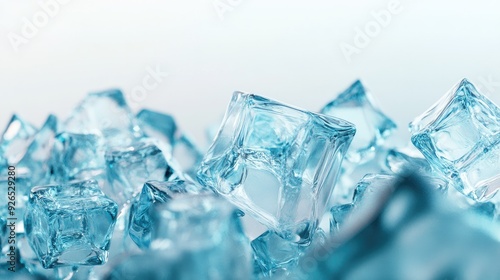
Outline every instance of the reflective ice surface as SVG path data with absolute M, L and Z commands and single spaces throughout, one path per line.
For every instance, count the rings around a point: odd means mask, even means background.
M 354 127 L 349 123 L 342 120 L 304 111 L 255 95 L 238 92 L 234 94 L 217 137 L 207 153 L 198 173 L 199 181 L 213 189 L 226 198 L 246 213 L 252 215 L 261 222 L 284 237 L 302 242 L 309 240 L 311 232 L 316 228 L 318 217 L 324 211 L 337 177 L 343 157 L 355 133 Z
M 485 96 L 478 92 L 472 84 L 464 79 L 444 96 L 426 112 L 414 120 L 410 125 L 413 144 L 419 149 L 429 162 L 445 175 L 459 191 L 475 200 L 487 200 L 495 194 L 500 186 L 500 166 L 498 162 L 500 155 L 500 109 Z
M 151 243 L 152 211 L 154 211 L 154 204 L 168 203 L 170 201 L 180 194 L 198 194 L 204 191 L 201 186 L 182 180 L 175 180 L 170 182 L 152 181 L 146 182 L 143 187 L 138 200 L 132 205 L 131 213 L 129 233 L 134 242 L 141 248 L 149 248 Z
M 17 163 L 21 159 L 32 140 L 37 130 L 30 124 L 18 116 L 19 115 L 14 114 L 10 120 L 8 124 L 1 137 L 0 144 L 0 164 L 4 165 Z
M 161 150 L 156 146 L 154 142 L 144 138 L 143 140 L 136 142 L 131 146 L 116 148 L 111 149 L 107 151 L 105 156 L 107 173 L 110 189 L 106 191 L 109 195 L 119 203 L 123 203 L 131 199 L 140 192 L 142 187 L 146 181 L 153 180 L 171 180 L 179 177 L 179 173 L 177 173 L 172 164 L 168 162 Z
M 78 265 L 98 265 L 106 262 L 111 234 L 116 220 L 118 205 L 103 194 L 95 181 L 82 181 L 63 185 L 53 185 L 34 187 L 31 192 L 24 220 L 26 232 L 30 245 L 44 268 L 49 268 L 57 266 Z
M 376 150 L 392 132 L 396 128 L 396 124 L 384 114 L 378 108 L 374 103 L 370 93 L 359 80 L 351 85 L 348 89 L 341 93 L 332 101 L 322 108 L 321 113 L 344 119 L 354 124 L 357 132 L 346 155 L 346 160 L 355 163 L 363 163 L 373 158 Z

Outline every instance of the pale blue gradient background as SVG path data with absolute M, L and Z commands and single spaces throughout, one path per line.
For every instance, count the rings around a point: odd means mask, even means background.
M 352 43 L 356 27 L 363 28 L 372 17 L 369 12 L 384 9 L 389 1 L 259 1 L 243 0 L 220 21 L 211 0 L 171 1 L 71 1 L 18 52 L 13 51 L 7 36 L 11 32 L 20 33 L 23 17 L 30 18 L 40 9 L 36 3 L 5 0 L 0 2 L 0 125 L 2 129 L 14 111 L 37 125 L 41 124 L 50 111 L 66 118 L 72 107 L 88 92 L 113 87 L 121 87 L 127 95 L 145 77 L 147 67 L 159 67 L 170 74 L 140 105 L 133 108 L 148 107 L 173 113 L 182 127 L 202 142 L 205 128 L 221 117 L 233 91 L 237 90 L 256 93 L 310 110 L 318 110 L 357 78 L 362 78 L 371 90 L 383 110 L 406 131 L 406 124 L 426 109 L 463 77 L 469 77 L 473 82 L 490 77 L 500 83 L 500 3 L 492 0 L 466 1 L 416 1 L 402 0 L 403 11 L 392 18 L 391 23 L 348 64 L 339 47 L 340 42 Z M 498 86 L 487 93 L 495 100 L 499 100 L 500 90 Z

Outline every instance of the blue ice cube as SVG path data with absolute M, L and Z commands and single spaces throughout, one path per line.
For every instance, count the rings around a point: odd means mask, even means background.
M 131 110 L 126 102 L 122 92 L 116 88 L 110 90 L 88 94 L 84 100 L 74 109 L 71 115 L 64 123 L 64 130 L 71 133 L 80 134 L 94 134 L 104 138 L 107 145 L 112 146 L 126 146 L 144 136 Z
M 464 79 L 427 111 L 410 124 L 413 144 L 418 148 L 429 162 L 433 166 L 452 181 L 453 185 L 462 193 L 477 201 L 489 200 L 497 191 L 500 186 L 500 166 L 498 162 L 500 155 L 500 109 L 486 97 L 478 92 L 472 84 Z
M 167 203 L 180 194 L 200 194 L 203 190 L 202 186 L 182 180 L 175 180 L 170 182 L 150 181 L 146 182 L 143 187 L 138 200 L 132 205 L 129 232 L 132 239 L 139 247 L 144 249 L 150 247 L 151 239 L 151 227 L 152 225 L 151 216 L 154 209 L 154 204 Z
M 406 172 L 429 173 L 433 173 L 432 168 L 427 160 L 423 157 L 413 156 L 398 149 L 390 149 L 387 155 L 386 161 L 386 165 L 388 169 L 395 173 Z
M 406 174 L 415 173 L 420 175 L 424 177 L 438 190 L 445 194 L 448 189 L 449 184 L 449 180 L 431 166 L 427 160 L 420 155 L 416 155 L 409 151 L 402 152 L 404 151 L 396 149 L 391 149 L 388 153 L 386 160 L 386 165 L 388 169 L 397 174 Z
M 0 165 L 15 164 L 22 158 L 37 131 L 37 129 L 27 122 L 18 116 L 19 115 L 14 114 L 10 120 L 0 139 Z
M 293 267 L 297 266 L 300 254 L 300 245 L 289 240 L 284 239 L 274 232 L 267 231 L 252 241 L 251 244 L 254 254 L 255 262 L 262 275 L 266 277 L 273 277 L 277 275 L 283 275 L 288 273 Z
M 271 231 L 267 231 L 252 241 L 251 244 L 254 256 L 254 276 L 258 279 L 298 279 L 296 273 L 298 268 L 297 267 L 300 259 L 308 251 L 315 247 L 320 247 L 326 245 L 326 236 L 322 229 L 319 227 L 313 235 L 311 243 L 307 244 L 300 244 L 283 238 L 279 235 Z
M 180 279 L 248 279 L 251 274 L 251 262 L 249 242 L 243 233 L 236 210 L 225 200 L 212 194 L 195 195 L 191 194 L 180 194 L 167 203 L 156 203 L 152 212 L 151 241 L 151 249 L 160 252 L 174 252 L 178 255 L 172 260 L 158 267 L 159 271 L 175 270 Z M 202 275 L 202 278 L 191 278 L 195 275 Z
M 141 190 L 144 183 L 151 180 L 166 181 L 176 179 L 182 177 L 177 168 L 167 160 L 162 152 L 151 139 L 141 139 L 130 146 L 124 147 L 117 147 L 107 150 L 105 155 L 107 174 L 109 185 L 105 192 L 120 204 L 127 202 L 137 195 Z
M 53 178 L 55 182 L 65 182 L 73 180 L 79 180 L 96 179 L 105 172 L 105 165 L 104 156 L 105 150 L 104 143 L 101 137 L 93 134 L 76 134 L 64 132 L 57 135 L 55 140 L 53 152 L 51 158 L 51 163 L 53 170 Z
M 28 148 L 26 153 L 17 166 L 28 173 L 33 185 L 44 185 L 50 183 L 51 171 L 50 161 L 55 142 L 55 138 L 59 128 L 59 122 L 56 116 L 50 114 L 42 127 L 37 133 Z M 30 190 L 25 195 L 27 196 Z
M 142 129 L 149 137 L 153 137 L 157 139 L 166 146 L 166 149 L 170 151 L 173 157 L 179 164 L 182 171 L 185 172 L 194 177 L 197 168 L 202 159 L 203 156 L 199 149 L 187 135 L 178 129 L 177 125 L 173 117 L 167 114 L 145 109 L 143 109 L 137 114 L 137 118 Z
M 378 148 L 396 128 L 396 124 L 393 121 L 380 111 L 373 101 L 370 92 L 364 87 L 362 83 L 358 80 L 351 85 L 348 89 L 338 95 L 338 97 L 322 108 L 321 113 L 341 118 L 353 123 L 356 128 L 356 134 L 346 155 L 346 160 L 356 164 L 365 162 L 373 158 Z
M 344 155 L 355 133 L 354 125 L 342 120 L 301 110 L 255 95 L 236 92 L 232 99 L 217 137 L 207 153 L 198 173 L 198 180 L 203 184 L 215 190 L 245 212 L 252 215 L 263 224 L 284 237 L 301 242 L 308 242 L 310 235 L 316 228 L 319 218 L 324 212 L 336 179 Z
M 32 189 L 24 218 L 26 233 L 30 245 L 44 268 L 50 268 L 58 266 L 77 265 L 98 265 L 107 262 L 109 243 L 116 220 L 118 208 L 116 203 L 104 195 L 95 181 L 87 181 L 75 182 L 65 185 L 50 185 L 36 187 Z
M 330 210 L 330 233 L 333 235 L 337 234 L 340 230 L 345 221 L 348 219 L 354 207 L 354 204 L 350 203 L 348 204 L 344 204 L 333 206 Z
M 369 207 L 369 205 L 377 203 L 386 194 L 392 191 L 398 176 L 386 174 L 366 174 L 356 185 L 351 201 L 351 203 L 342 204 L 333 206 L 330 210 L 329 216 L 330 222 L 330 233 L 334 235 L 338 234 L 342 229 L 344 224 L 350 220 L 353 212 L 357 211 L 360 205 L 363 207 Z

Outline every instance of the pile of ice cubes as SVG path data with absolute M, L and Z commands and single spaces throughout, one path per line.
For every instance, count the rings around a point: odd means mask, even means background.
M 318 112 L 307 111 L 252 94 L 234 92 L 219 129 L 206 152 L 191 140 L 168 114 L 145 109 L 134 115 L 119 90 L 90 93 L 64 121 L 51 114 L 39 130 L 15 114 L 1 137 L 0 148 L 1 181 L 0 238 L 2 266 L 7 265 L 10 246 L 8 239 L 7 173 L 9 165 L 16 169 L 16 251 L 19 256 L 16 273 L 3 269 L 0 276 L 15 279 L 362 279 L 495 278 L 500 272 L 494 261 L 500 256 L 497 190 L 500 186 L 500 109 L 464 79 L 410 125 L 411 139 L 395 139 L 396 124 L 376 106 L 369 92 L 359 80 Z

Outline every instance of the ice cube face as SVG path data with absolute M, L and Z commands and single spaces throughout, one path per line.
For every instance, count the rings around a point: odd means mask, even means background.
M 116 201 L 121 204 L 131 199 L 138 194 L 146 181 L 153 180 L 165 181 L 179 178 L 179 174 L 166 159 L 161 150 L 149 139 L 143 139 L 136 142 L 131 146 L 115 148 L 107 150 L 105 156 L 108 180 L 109 182 L 109 190 L 104 191 Z
M 233 96 L 218 134 L 206 155 L 198 172 L 198 181 L 219 193 L 245 212 L 252 215 L 263 224 L 283 236 L 302 242 L 308 241 L 310 233 L 315 229 L 319 216 L 323 214 L 336 180 L 343 157 L 355 133 L 354 125 L 342 120 L 301 110 L 255 95 L 236 92 Z
M 167 203 L 180 194 L 198 194 L 203 192 L 203 187 L 183 180 L 175 180 L 170 182 L 150 181 L 146 182 L 143 187 L 138 200 L 132 205 L 129 232 L 131 238 L 140 248 L 145 249 L 149 248 L 151 243 L 152 213 L 155 204 Z
M 2 135 L 0 142 L 0 164 L 4 165 L 11 164 L 16 164 L 23 156 L 37 131 L 37 129 L 27 122 L 18 116 L 14 114 L 10 120 L 7 126 Z
M 56 116 L 50 114 L 46 121 L 40 130 L 35 135 L 24 156 L 20 161 L 17 166 L 21 169 L 28 173 L 32 182 L 37 185 L 44 185 L 50 183 L 51 171 L 50 160 L 51 158 L 57 131 L 58 133 L 59 122 Z
M 143 109 L 137 115 L 137 119 L 144 132 L 150 137 L 154 137 L 160 141 L 168 152 L 179 164 L 182 171 L 189 174 L 190 176 L 195 177 L 197 168 L 202 159 L 203 155 L 191 139 L 178 129 L 176 122 L 172 116 L 151 110 Z
M 477 91 L 475 87 L 467 80 L 463 80 L 426 112 L 416 119 L 410 125 L 412 143 L 417 147 L 431 164 L 451 180 L 453 185 L 462 193 L 477 201 L 489 200 L 497 191 L 500 186 L 500 167 L 497 162 L 500 157 L 500 109 L 486 97 Z
M 299 244 L 284 239 L 275 233 L 270 231 L 267 231 L 251 242 L 251 244 L 254 254 L 255 261 L 263 275 L 263 276 L 270 277 L 276 275 L 286 274 L 288 269 L 289 270 L 298 264 L 300 249 Z
M 105 151 L 104 143 L 99 135 L 89 134 L 76 134 L 64 132 L 56 136 L 53 153 L 51 158 L 54 171 L 53 177 L 55 182 L 65 182 L 73 180 L 81 180 L 92 179 L 96 176 L 103 173 L 105 169 L 104 155 Z
M 155 204 L 152 217 L 151 236 L 151 247 L 152 251 L 174 252 L 178 253 L 180 260 L 175 264 L 183 269 L 178 271 L 179 275 L 190 275 L 194 273 L 198 275 L 207 275 L 202 278 L 211 279 L 248 279 L 251 273 L 250 245 L 242 230 L 238 216 L 233 206 L 221 198 L 210 194 L 193 195 L 188 193 L 177 197 L 166 203 Z
M 346 160 L 350 162 L 358 164 L 368 161 L 374 157 L 377 146 L 382 145 L 387 138 L 396 128 L 396 124 L 391 119 L 381 112 L 372 100 L 371 94 L 365 88 L 362 83 L 358 80 L 345 91 L 340 94 L 336 99 L 332 101 L 322 108 L 321 113 L 332 116 L 344 119 L 354 124 L 357 132 L 346 155 Z
M 125 146 L 129 145 L 138 139 L 144 136 L 136 121 L 131 109 L 129 108 L 121 91 L 116 89 L 88 94 L 86 98 L 74 109 L 71 115 L 66 121 L 64 125 L 65 131 L 77 134 L 94 134 L 104 138 L 108 146 Z
M 94 180 L 70 183 L 66 185 L 53 185 L 34 187 L 31 192 L 24 220 L 27 237 L 32 248 L 44 268 L 51 268 L 59 266 L 76 265 L 98 265 L 107 262 L 109 243 L 116 220 L 118 208 L 117 204 L 103 194 Z

